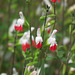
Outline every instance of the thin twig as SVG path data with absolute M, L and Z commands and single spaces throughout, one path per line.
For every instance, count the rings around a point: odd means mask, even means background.
M 56 14 L 56 8 L 55 3 L 54 1 L 54 15 L 57 15 Z M 53 27 L 53 31 L 54 30 L 56 22 L 56 16 L 55 16 L 54 20 L 55 18 L 55 22 Z
M 45 20 L 44 25 L 43 36 L 43 42 L 44 44 L 44 40 L 45 28 L 47 18 L 47 14 L 49 9 L 48 8 L 48 4 L 46 10 Z
M 13 74 L 13 70 L 15 61 L 15 52 L 16 48 L 15 44 L 16 44 L 17 33 L 15 31 L 14 36 L 14 45 L 13 54 L 12 58 L 13 57 L 12 63 L 11 74 L 12 75 Z
M 65 20 L 64 15 L 65 11 L 64 8 L 65 10 L 64 4 L 64 0 L 63 1 L 63 17 L 62 28 L 62 37 L 63 35 L 62 40 L 64 37 L 64 18 Z M 62 43 L 63 43 L 63 42 L 62 41 Z

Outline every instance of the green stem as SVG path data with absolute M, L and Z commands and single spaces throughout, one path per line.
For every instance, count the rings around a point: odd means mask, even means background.
M 54 15 L 57 15 L 56 14 L 56 8 L 55 3 L 54 1 Z M 53 31 L 54 30 L 56 22 L 56 16 L 55 16 L 54 20 L 55 18 L 55 22 L 53 27 Z

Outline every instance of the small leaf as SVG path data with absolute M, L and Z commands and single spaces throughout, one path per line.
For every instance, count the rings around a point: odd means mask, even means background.
M 75 34 L 75 30 L 73 30 L 72 34 Z
M 24 51 L 22 51 L 22 53 L 24 57 L 25 59 L 26 57 L 26 55 Z
M 26 60 L 32 60 L 34 58 L 30 57 L 27 57 Z
M 52 14 L 50 15 L 46 16 L 48 17 L 55 17 L 57 15 Z
M 58 51 L 57 57 L 58 56 L 59 58 L 63 57 L 64 52 L 62 51 Z
M 69 25 L 69 33 L 71 33 L 71 25 Z
M 49 17 L 55 17 L 55 15 L 53 14 L 49 15 L 47 15 L 47 19 Z M 40 20 L 44 20 L 45 18 L 45 16 L 41 16 L 40 19 Z
M 64 62 L 67 61 L 67 60 L 64 56 L 61 60 Z
M 58 58 L 55 57 L 46 57 L 47 62 L 49 60 L 54 60 Z
M 45 16 L 41 16 L 40 19 L 40 20 L 45 19 Z
M 16 35 L 18 36 L 23 36 L 23 33 L 19 33 L 19 34 Z
M 74 50 L 75 50 L 75 44 L 74 44 L 71 49 Z
M 52 26 L 55 22 L 55 20 L 52 20 L 48 22 L 45 26 L 45 28 Z M 50 25 L 47 24 L 50 23 Z
M 31 62 L 27 64 L 27 66 L 31 66 L 37 64 L 38 62 L 36 60 L 35 62 Z
M 75 63 L 68 63 L 68 67 L 71 67 L 75 68 Z

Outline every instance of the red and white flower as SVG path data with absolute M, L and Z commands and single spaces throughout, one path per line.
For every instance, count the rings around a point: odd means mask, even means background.
M 37 37 L 35 38 L 36 46 L 37 50 L 38 49 L 42 47 L 42 44 L 43 40 L 41 36 L 40 28 L 38 28 L 37 31 Z
M 51 35 L 48 39 L 48 44 L 50 44 L 50 48 L 48 48 L 52 51 L 55 51 L 57 48 L 57 44 L 55 36 L 55 33 L 59 31 L 57 30 L 53 30 L 52 34 Z
M 23 25 L 25 21 L 24 18 L 23 13 L 20 11 L 19 13 L 20 17 L 17 21 L 17 24 L 13 27 L 15 27 L 15 30 L 23 32 Z
M 60 0 L 50 0 L 53 2 L 62 1 Z
M 28 32 L 25 32 L 23 36 L 21 38 L 19 42 L 21 45 L 22 43 L 22 47 L 23 51 L 26 51 L 27 48 L 30 48 L 31 44 L 30 46 L 30 31 L 26 31 Z M 33 35 L 32 37 L 32 43 L 35 48 L 35 43 Z M 31 31 L 35 30 L 33 29 L 35 28 L 31 27 Z
M 30 44 L 28 40 L 30 39 L 26 39 L 23 35 L 23 38 L 22 36 L 19 42 L 21 45 L 22 43 L 22 47 L 23 51 L 26 51 L 27 48 L 30 48 Z

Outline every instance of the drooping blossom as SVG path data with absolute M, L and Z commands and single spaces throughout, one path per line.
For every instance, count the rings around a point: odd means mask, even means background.
M 33 75 L 37 75 L 37 71 L 34 71 L 30 74 Z
M 16 69 L 17 68 L 13 68 L 13 74 L 11 75 L 18 75 L 18 73 Z
M 74 11 L 75 9 L 75 4 L 71 6 L 68 10 L 70 12 Z
M 26 31 L 28 32 L 25 32 L 23 36 L 21 38 L 19 42 L 21 45 L 22 43 L 22 47 L 23 51 L 26 51 L 27 48 L 30 48 L 31 44 L 30 46 L 30 31 Z M 32 31 L 35 29 L 32 27 L 31 30 Z M 34 41 L 34 40 L 35 39 L 31 40 Z M 32 37 L 34 38 L 33 35 Z
M 37 37 L 35 38 L 36 46 L 37 50 L 38 49 L 42 47 L 42 44 L 43 40 L 41 36 L 40 28 L 38 28 L 37 31 Z
M 28 66 L 28 70 L 30 73 L 30 70 L 34 68 L 34 65 L 30 66 Z
M 7 73 L 1 73 L 0 75 L 7 75 Z
M 13 36 L 13 33 L 15 30 L 14 26 L 16 25 L 17 19 L 14 19 L 10 27 L 9 28 L 9 36 Z
M 68 37 L 64 37 L 63 40 L 63 45 L 67 45 L 70 41 L 70 39 Z
M 62 1 L 60 0 L 50 0 L 53 2 Z
M 48 44 L 50 44 L 50 46 L 49 50 L 54 51 L 57 49 L 57 44 L 55 36 L 55 33 L 59 31 L 57 30 L 53 30 L 52 34 L 51 35 L 48 39 Z
M 23 32 L 23 25 L 25 21 L 24 18 L 23 13 L 20 11 L 19 13 L 20 17 L 17 21 L 17 24 L 13 27 L 15 27 L 15 30 Z
M 12 43 L 8 43 L 8 47 L 13 47 L 15 45 Z
M 32 43 L 33 47 L 36 47 L 35 43 L 34 36 L 32 36 Z
M 68 67 L 66 68 L 70 70 L 70 72 L 75 72 L 75 68 L 73 67 Z M 71 59 L 67 62 L 69 63 L 73 63 L 72 59 Z

